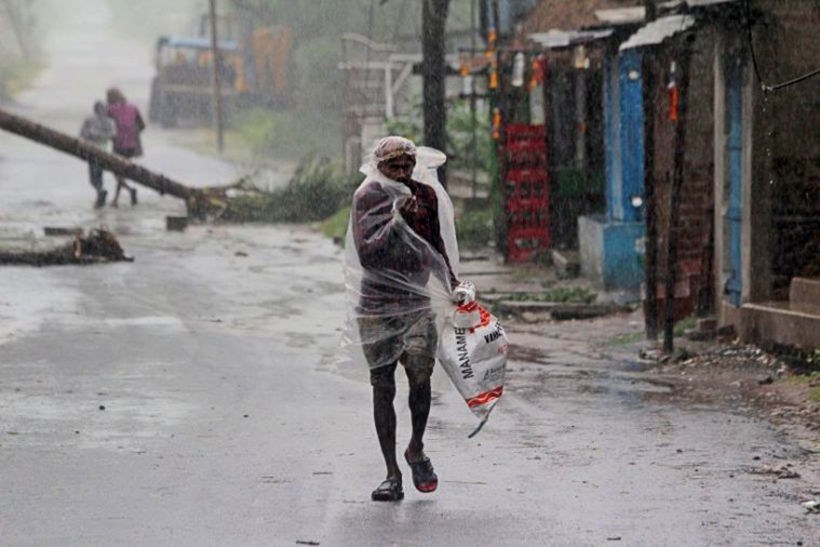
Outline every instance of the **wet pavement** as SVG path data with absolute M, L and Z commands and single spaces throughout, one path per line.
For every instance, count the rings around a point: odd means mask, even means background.
M 615 334 L 637 329 L 630 315 L 584 322 L 509 325 L 513 349 L 506 395 L 481 435 L 466 439 L 476 422 L 439 371 L 426 448 L 442 480 L 438 492 L 426 496 L 413 491 L 407 471 L 404 502 L 374 505 L 368 495 L 384 474 L 373 429 L 366 371 L 340 367 L 335 360 L 343 317 L 341 251 L 306 227 L 194 226 L 182 234 L 164 231 L 164 215 L 183 213 L 182 203 L 141 190 L 139 206 L 95 211 L 83 163 L 4 133 L 0 139 L 0 241 L 40 241 L 43 225 L 110 226 L 135 262 L 86 267 L 2 268 L 0 281 L 0 543 L 11 545 L 386 545 L 569 545 L 820 544 L 820 521 L 799 505 L 816 495 L 818 462 L 764 421 L 703 407 L 679 408 L 662 400 L 669 387 L 642 374 L 630 353 L 607 343 Z M 51 66 L 32 91 L 19 97 L 19 110 L 69 130 L 78 127 L 90 99 L 114 82 L 139 101 L 151 72 L 146 46 L 110 37 L 103 0 L 65 10 L 66 28 L 80 19 L 91 41 L 78 41 L 73 33 L 55 33 L 49 41 Z M 145 163 L 183 179 L 210 184 L 234 179 L 238 167 L 173 145 L 181 133 L 148 129 Z M 753 472 L 764 464 L 790 463 L 804 478 L 782 480 Z M 398 394 L 400 444 L 410 437 L 404 381 Z M 479 278 L 485 265 L 464 263 Z M 117 67 L 100 76 L 95 66 Z

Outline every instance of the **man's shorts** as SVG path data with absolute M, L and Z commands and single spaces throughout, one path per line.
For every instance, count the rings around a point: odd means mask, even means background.
M 398 360 L 414 377 L 429 378 L 433 370 L 438 340 L 434 314 L 430 310 L 396 316 L 384 317 L 363 316 L 358 319 L 362 349 L 371 371 L 371 384 L 376 385 L 382 375 L 392 374 Z

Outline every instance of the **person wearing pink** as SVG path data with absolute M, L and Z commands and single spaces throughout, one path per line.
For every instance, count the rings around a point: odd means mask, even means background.
M 140 134 L 145 128 L 145 124 L 137 107 L 128 102 L 120 90 L 116 88 L 109 88 L 107 92 L 107 114 L 114 120 L 116 127 L 116 134 L 113 140 L 113 152 L 130 160 L 131 159 L 142 155 L 142 148 Z M 128 185 L 123 176 L 117 176 L 117 186 L 111 206 L 117 207 L 119 194 L 123 187 L 129 191 L 132 205 L 136 205 L 137 201 L 136 189 Z

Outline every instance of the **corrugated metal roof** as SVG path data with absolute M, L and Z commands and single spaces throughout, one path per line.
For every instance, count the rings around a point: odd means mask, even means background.
M 572 45 L 581 44 L 608 37 L 614 33 L 613 29 L 569 31 L 556 30 L 554 29 L 547 32 L 539 33 L 535 33 L 528 35 L 529 39 L 548 49 L 554 49 L 568 47 Z
M 687 5 L 691 7 L 701 7 L 714 5 L 728 3 L 732 3 L 738 0 L 686 0 Z
M 595 16 L 595 12 L 599 10 L 616 9 L 632 6 L 640 6 L 643 0 L 539 0 L 534 10 L 523 24 L 521 34 L 525 36 L 531 34 L 545 32 L 555 29 L 570 30 L 590 27 L 602 24 Z
M 614 9 L 596 10 L 595 13 L 596 18 L 603 23 L 613 25 L 618 25 L 633 24 L 643 22 L 645 18 L 645 7 L 639 6 L 637 7 L 631 7 Z
M 623 50 L 646 46 L 659 44 L 676 34 L 687 30 L 695 25 L 695 18 L 690 15 L 670 15 L 653 21 L 640 29 L 636 32 L 626 41 L 620 45 L 619 50 Z

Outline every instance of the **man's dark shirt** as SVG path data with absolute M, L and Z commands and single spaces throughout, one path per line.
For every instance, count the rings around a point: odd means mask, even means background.
M 413 286 L 423 287 L 429 279 L 434 260 L 427 246 L 399 228 L 393 227 L 390 231 L 383 230 L 392 218 L 393 199 L 375 180 L 357 192 L 353 206 L 353 222 L 354 240 L 361 264 L 365 270 L 360 304 L 364 311 L 379 313 L 397 313 L 413 307 L 425 306 L 429 301 L 427 297 L 397 283 L 385 283 L 374 276 L 368 276 L 368 271 L 378 272 L 381 279 L 395 271 L 400 280 L 410 280 Z M 408 226 L 443 258 L 447 268 L 450 286 L 455 286 L 457 281 L 452 271 L 440 231 L 437 200 L 434 188 L 411 180 L 408 185 L 412 195 L 400 209 L 402 217 Z

